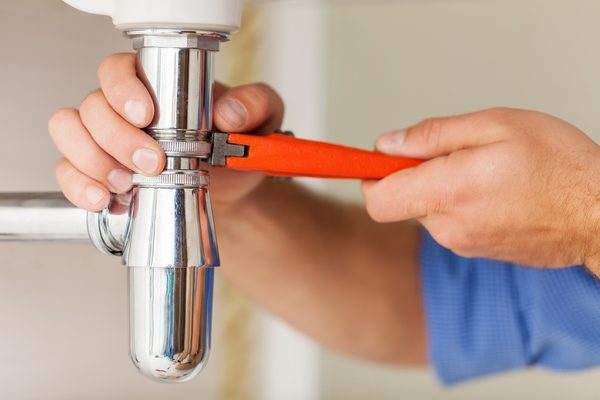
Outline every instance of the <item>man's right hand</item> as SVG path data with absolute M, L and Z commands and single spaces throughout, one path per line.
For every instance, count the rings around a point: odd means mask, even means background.
M 77 206 L 92 211 L 98 211 L 107 206 L 111 193 L 124 193 L 132 188 L 132 172 L 148 175 L 157 175 L 164 169 L 165 155 L 158 143 L 141 130 L 152 122 L 154 110 L 151 95 L 136 74 L 136 59 L 134 54 L 115 54 L 104 60 L 97 71 L 101 88 L 94 91 L 83 101 L 79 109 L 60 109 L 49 119 L 49 133 L 64 158 L 59 161 L 56 168 L 57 179 L 66 197 Z M 230 89 L 217 82 L 215 89 L 214 125 L 216 129 L 225 132 L 271 132 L 280 128 L 284 109 L 282 100 L 271 88 L 263 84 L 253 84 Z M 214 167 L 210 172 L 214 178 L 211 183 L 213 205 L 217 213 L 225 210 L 244 198 L 258 186 L 264 177 L 260 174 L 235 172 Z

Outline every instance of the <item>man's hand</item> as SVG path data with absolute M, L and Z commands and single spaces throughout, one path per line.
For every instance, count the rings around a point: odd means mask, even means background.
M 58 163 L 56 171 L 58 181 L 67 198 L 79 207 L 93 211 L 100 210 L 107 206 L 110 197 L 108 192 L 119 193 L 127 192 L 132 187 L 132 171 L 147 175 L 158 175 L 164 168 L 165 156 L 159 144 L 141 130 L 152 121 L 154 114 L 152 99 L 148 91 L 136 75 L 136 63 L 134 54 L 117 54 L 107 58 L 101 65 L 98 71 L 101 88 L 91 93 L 82 103 L 79 111 L 74 109 L 63 109 L 56 112 L 49 121 L 49 132 L 59 150 L 65 157 Z M 215 102 L 214 123 L 217 129 L 226 132 L 270 132 L 279 128 L 283 117 L 283 103 L 279 96 L 268 86 L 261 84 L 249 85 L 231 89 L 217 83 L 215 90 Z M 215 168 L 211 173 L 214 178 L 211 185 L 213 205 L 216 212 L 225 211 L 243 198 L 259 185 L 263 178 L 260 174 L 242 173 Z
M 429 160 L 418 167 L 398 172 L 378 182 L 365 182 L 363 186 L 368 212 L 379 223 L 417 218 L 440 244 L 465 257 L 484 257 L 536 266 L 565 266 L 585 263 L 595 274 L 600 275 L 600 147 L 578 129 L 559 119 L 540 113 L 508 109 L 494 109 L 462 116 L 427 120 L 407 130 L 384 134 L 377 141 L 377 149 L 388 154 L 420 158 Z

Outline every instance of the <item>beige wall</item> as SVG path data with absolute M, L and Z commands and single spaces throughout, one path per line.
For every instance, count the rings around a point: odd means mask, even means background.
M 327 89 L 327 125 L 331 140 L 369 148 L 380 132 L 409 125 L 429 116 L 463 113 L 493 106 L 506 106 L 536 109 L 564 117 L 600 141 L 600 54 L 597 50 L 600 36 L 600 2 L 593 0 L 501 0 L 350 2 L 340 1 L 329 7 Z M 448 391 L 441 390 L 432 374 L 379 368 L 326 353 L 322 359 L 322 396 L 327 399 L 506 399 L 510 398 L 579 399 L 597 398 L 600 388 L 600 374 L 598 370 L 572 375 L 558 375 L 540 372 L 518 373 L 471 383 Z M 358 197 L 357 184 L 335 183 L 329 186 L 333 192 L 351 197 Z

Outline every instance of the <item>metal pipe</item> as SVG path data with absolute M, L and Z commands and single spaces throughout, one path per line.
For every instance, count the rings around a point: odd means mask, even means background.
M 145 131 L 160 143 L 167 156 L 166 168 L 161 175 L 154 177 L 135 175 L 127 237 L 123 244 L 123 262 L 129 269 L 130 311 L 130 349 L 132 360 L 145 375 L 167 382 L 181 382 L 192 378 L 203 368 L 209 355 L 212 315 L 213 267 L 220 265 L 208 191 L 209 173 L 201 169 L 200 160 L 207 159 L 211 154 L 212 106 L 213 100 L 212 53 L 218 50 L 220 41 L 226 39 L 224 35 L 207 32 L 160 29 L 146 29 L 126 32 L 133 40 L 137 51 L 138 73 L 154 98 L 155 118 Z
M 0 241 L 66 241 L 89 242 L 86 211 L 76 208 L 60 193 L 0 193 Z

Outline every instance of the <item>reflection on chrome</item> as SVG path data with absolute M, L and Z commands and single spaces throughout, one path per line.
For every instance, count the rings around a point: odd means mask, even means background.
M 131 356 L 133 361 L 145 375 L 168 381 L 184 381 L 192 378 L 201 370 L 208 358 L 210 344 L 213 273 L 213 268 L 141 268 L 129 267 Z

